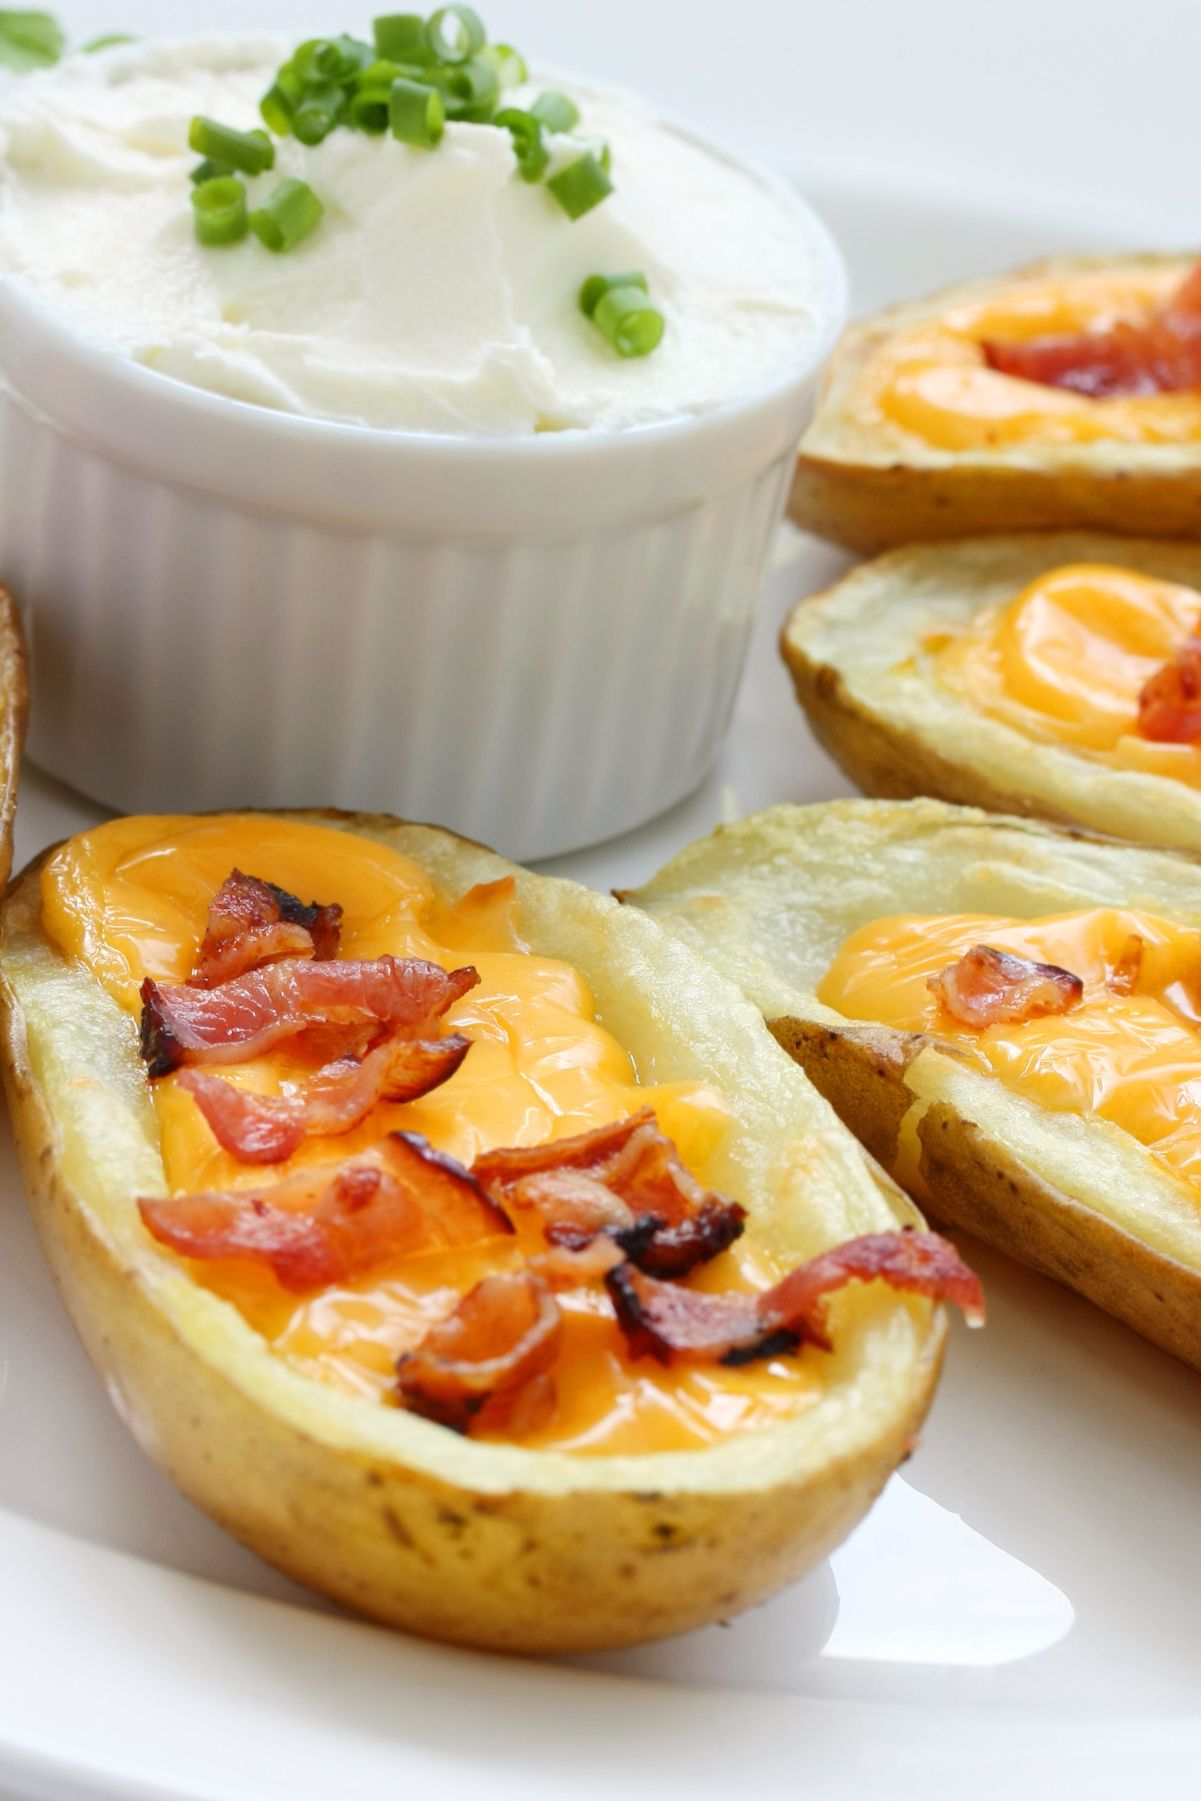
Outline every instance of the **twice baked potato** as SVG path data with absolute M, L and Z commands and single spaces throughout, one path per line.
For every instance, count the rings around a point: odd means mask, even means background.
M 896 1008 L 877 1008 L 874 983 L 861 980 L 853 1012 L 826 1000 L 831 972 L 881 919 L 896 923 L 875 939 L 876 975 L 902 974 L 904 958 L 948 916 L 966 916 L 959 942 L 1014 943 L 999 922 L 1052 921 L 1083 912 L 1089 932 L 1113 909 L 1120 943 L 1129 946 L 1129 914 L 1157 916 L 1183 956 L 1190 996 L 1201 931 L 1201 869 L 1188 860 L 1061 832 L 1047 826 L 922 800 L 905 803 L 857 801 L 769 809 L 690 846 L 643 888 L 624 896 L 705 955 L 756 1002 L 774 1033 L 869 1150 L 942 1220 L 951 1222 L 1082 1294 L 1178 1358 L 1201 1369 L 1201 1167 L 1191 1158 L 1193 1128 L 1201 1123 L 1188 1072 L 1201 1064 L 1196 1015 L 1140 1002 L 1133 1037 L 1114 1037 L 1133 1071 L 1158 1034 L 1180 1054 L 1159 1068 L 1157 1150 L 1104 1116 L 1105 1018 L 1081 1051 L 1084 1084 L 1096 1076 L 1097 1111 L 1075 1107 L 1066 1074 L 1052 1066 L 1042 1087 L 1026 1085 L 1029 1062 L 1054 1064 L 1057 1032 L 1097 1027 L 1098 1006 L 1035 1021 L 1024 1062 L 1002 1028 L 991 1066 L 983 1064 L 967 1034 L 934 1008 L 924 973 L 949 961 L 937 946 L 911 980 L 927 1029 L 899 1029 Z M 1147 964 L 1158 983 L 1152 934 L 1147 926 Z M 1138 998 L 1115 975 L 1113 993 Z
M 931 797 L 1065 822 L 1153 846 L 1201 853 L 1201 753 L 1192 742 L 1157 743 L 1139 734 L 1139 690 L 1201 622 L 1201 546 L 1068 533 L 980 539 L 894 551 L 857 568 L 829 590 L 799 604 L 783 628 L 781 649 L 817 739 L 865 794 L 886 798 Z
M 815 418 L 802 440 L 789 511 L 802 528 L 868 555 L 904 543 L 981 534 L 1079 528 L 1167 538 L 1201 538 L 1201 394 L 1181 392 L 1096 397 L 1020 378 L 987 365 L 983 345 L 1108 328 L 1115 321 L 1138 320 L 1165 303 L 1190 272 L 1188 256 L 1138 255 L 1054 259 L 894 306 L 851 325 L 831 359 Z
M 187 1496 L 271 1563 L 363 1614 L 425 1634 L 486 1647 L 547 1652 L 631 1644 L 724 1618 L 764 1598 L 822 1556 L 855 1524 L 914 1441 L 937 1378 L 946 1329 L 942 1309 L 926 1297 L 861 1280 L 830 1297 L 830 1348 L 785 1360 L 803 1375 L 803 1398 L 749 1432 L 723 1428 L 703 1447 L 596 1456 L 465 1436 L 391 1403 L 368 1369 L 357 1392 L 271 1337 L 282 1289 L 259 1269 L 252 1314 L 200 1264 L 153 1239 L 142 1223 L 168 1190 L 175 1115 L 156 1107 L 138 1045 L 137 970 L 196 947 L 208 900 L 196 875 L 224 821 L 115 821 L 26 870 L 9 891 L 0 928 L 5 1079 L 26 1181 L 43 1245 L 72 1318 L 129 1429 Z M 474 898 L 511 877 L 513 955 L 558 959 L 579 973 L 641 1082 L 716 1089 L 722 1122 L 697 1173 L 746 1206 L 745 1251 L 771 1270 L 857 1237 L 921 1225 L 913 1205 L 868 1158 L 731 983 L 646 916 L 576 885 L 520 873 L 491 853 L 443 832 L 377 816 L 243 816 L 238 826 L 265 882 L 300 883 L 286 854 L 292 833 L 319 831 L 322 882 L 337 891 L 352 858 L 396 856 L 417 869 L 426 912 L 470 922 Z M 116 930 L 116 902 L 83 907 L 73 873 L 95 871 L 103 854 L 114 883 L 139 882 Z M 143 985 L 142 1054 L 158 1054 L 165 1042 Z M 566 1055 L 562 1035 L 549 1039 L 536 1078 L 548 1083 Z M 64 950 L 61 920 L 79 931 L 80 956 Z

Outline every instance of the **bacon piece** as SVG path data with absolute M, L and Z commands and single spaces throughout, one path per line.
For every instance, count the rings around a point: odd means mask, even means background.
M 928 987 L 954 1019 L 980 1030 L 995 1024 L 1019 1023 L 1046 1015 L 1067 1013 L 1081 1003 L 1084 984 L 1078 976 L 1057 966 L 1037 962 L 985 945 L 976 945 L 955 963 L 928 978 Z
M 1139 696 L 1137 730 L 1143 738 L 1153 742 L 1198 744 L 1201 740 L 1201 638 L 1192 635 L 1179 648 L 1170 660 L 1154 673 L 1144 685 Z
M 430 962 L 386 955 L 374 960 L 303 961 L 290 958 L 247 973 L 217 988 L 161 987 L 148 977 L 142 985 L 141 1051 L 153 1079 L 186 1064 L 216 1064 L 248 1060 L 287 1040 L 320 1028 L 326 1050 L 334 1039 L 342 1053 L 362 1053 L 383 1030 L 412 1038 L 427 1037 L 446 1010 L 479 982 L 473 967 L 449 972 Z
M 267 1265 L 285 1290 L 301 1293 L 346 1281 L 401 1256 L 423 1250 L 474 1243 L 486 1237 L 513 1232 L 511 1223 L 460 1164 L 437 1152 L 416 1134 L 392 1133 L 367 1155 L 334 1169 L 315 1165 L 267 1189 L 138 1200 L 139 1213 L 153 1238 L 184 1256 L 204 1261 L 248 1260 Z
M 1120 321 L 1106 331 L 1046 335 L 1013 343 L 987 339 L 980 345 L 987 365 L 1003 374 L 1099 399 L 1201 389 L 1201 266 L 1200 262 L 1166 303 L 1140 322 Z
M 202 1070 L 185 1068 L 179 1075 L 179 1086 L 192 1095 L 220 1146 L 242 1162 L 271 1164 L 292 1157 L 307 1137 L 337 1136 L 353 1130 L 380 1101 L 403 1102 L 415 1100 L 448 1080 L 462 1064 L 472 1042 L 463 1035 L 449 1035 L 440 1039 L 413 1041 L 389 1038 L 361 1058 L 347 1057 L 322 1067 L 295 1095 L 267 1096 L 252 1094 Z
M 1107 985 L 1112 993 L 1124 996 L 1133 993 L 1140 977 L 1145 947 L 1145 940 L 1139 934 L 1131 934 L 1126 940 L 1107 979 Z
M 893 1288 L 959 1304 L 972 1324 L 983 1321 L 984 1303 L 980 1282 L 951 1244 L 934 1234 L 905 1231 L 870 1235 L 852 1240 L 807 1262 L 762 1295 L 705 1293 L 658 1280 L 624 1264 L 607 1275 L 606 1285 L 633 1356 L 652 1356 L 666 1364 L 674 1355 L 735 1365 L 791 1352 L 805 1342 L 829 1350 L 826 1314 L 827 1296 L 852 1281 L 882 1280 Z
M 284 889 L 235 869 L 219 890 L 210 907 L 206 931 L 188 984 L 208 989 L 239 976 L 266 961 L 286 956 L 311 956 L 319 961 L 335 958 L 340 945 L 342 908 L 336 904 L 304 903 Z
M 652 1109 L 647 1109 L 589 1133 L 527 1149 L 492 1151 L 476 1161 L 473 1173 L 507 1206 L 534 1207 L 543 1215 L 545 1235 L 551 1244 L 578 1250 L 602 1233 L 611 1237 L 639 1267 L 662 1276 L 679 1276 L 724 1251 L 743 1234 L 746 1214 L 742 1206 L 706 1192 L 686 1168 L 671 1141 L 658 1130 Z
M 558 1245 L 529 1259 L 527 1267 L 548 1282 L 552 1289 L 559 1291 L 583 1287 L 602 1280 L 625 1261 L 625 1251 L 611 1238 L 601 1235 L 576 1249 Z
M 548 1283 L 527 1271 L 487 1277 L 464 1297 L 450 1317 L 432 1328 L 416 1351 L 400 1357 L 397 1366 L 399 1396 L 407 1410 L 464 1434 L 487 1407 L 492 1418 L 498 1408 L 515 1403 L 522 1389 L 547 1374 L 558 1350 L 562 1333 L 562 1316 Z

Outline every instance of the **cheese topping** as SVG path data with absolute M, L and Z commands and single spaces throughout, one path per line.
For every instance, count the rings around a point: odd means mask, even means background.
M 444 908 L 423 868 L 385 845 L 351 833 L 272 817 L 228 815 L 196 819 L 164 817 L 116 820 L 70 841 L 47 862 L 41 880 L 46 930 L 67 955 L 82 960 L 124 1010 L 137 1016 L 141 980 L 181 983 L 191 969 L 213 896 L 235 866 L 309 899 L 343 905 L 341 956 L 368 959 L 388 953 L 478 969 L 481 981 L 445 1018 L 446 1030 L 468 1034 L 473 1046 L 456 1075 L 416 1103 L 380 1105 L 357 1130 L 335 1139 L 314 1139 L 272 1172 L 240 1163 L 219 1148 L 190 1097 L 169 1076 L 152 1087 L 170 1192 L 259 1187 L 307 1163 L 341 1161 L 395 1129 L 416 1132 L 468 1165 L 485 1149 L 543 1143 L 620 1119 L 648 1104 L 698 1176 L 727 1127 L 721 1096 L 697 1084 L 640 1086 L 629 1055 L 597 1018 L 588 985 L 573 966 L 528 951 L 504 898 L 478 891 Z M 605 1454 L 687 1448 L 790 1415 L 816 1395 L 815 1380 L 795 1359 L 746 1368 L 669 1371 L 631 1360 L 603 1293 L 581 1289 L 560 1296 L 566 1330 L 555 1372 L 558 1405 L 552 1421 L 514 1436 L 526 1444 Z M 396 1361 L 484 1275 L 517 1266 L 521 1249 L 537 1250 L 535 1222 L 518 1220 L 519 1237 L 417 1256 L 372 1276 L 301 1298 L 285 1293 L 266 1270 L 200 1265 L 195 1278 L 233 1302 L 284 1358 L 305 1372 L 382 1399 L 393 1384 Z M 766 1288 L 783 1273 L 743 1241 L 704 1272 L 702 1286 Z M 283 1082 L 312 1068 L 294 1051 L 221 1066 L 221 1076 L 258 1093 L 280 1093 Z
M 1001 288 L 982 300 L 964 303 L 889 338 L 865 370 L 857 405 L 861 412 L 933 447 L 954 453 L 1025 444 L 1072 446 L 1103 441 L 1150 445 L 1190 444 L 1201 440 L 1201 395 L 1177 392 L 1114 398 L 1093 398 L 996 372 L 986 365 L 980 346 L 985 340 L 1018 341 L 1052 334 L 1107 330 L 1120 320 L 1142 321 L 1171 295 L 1192 264 L 1186 261 L 1135 273 L 1098 271 L 1060 280 L 1033 279 Z
M 1123 1128 L 1177 1173 L 1201 1184 L 1201 932 L 1137 910 L 1094 910 L 1023 921 L 980 915 L 933 917 L 909 915 L 880 919 L 860 929 L 845 942 L 818 989 L 819 999 L 845 1016 L 950 1040 L 1001 1081 L 1049 1111 L 1097 1114 Z M 927 988 L 927 980 L 980 943 L 1070 971 L 1084 980 L 1083 1004 L 1069 1013 L 976 1030 L 954 1019 Z M 1132 937 L 1142 939 L 1142 964 L 1132 993 L 1116 993 L 1108 986 Z
M 707 411 L 785 372 L 810 352 L 839 302 L 821 248 L 799 214 L 764 184 L 658 119 L 635 100 L 556 75 L 505 95 L 508 106 L 527 107 L 546 85 L 566 90 L 582 110 L 577 138 L 551 137 L 555 161 L 569 161 L 603 140 L 611 148 L 616 192 L 582 219 L 571 221 L 544 185 L 521 180 L 508 130 L 454 121 L 435 152 L 341 128 L 315 148 L 280 139 L 275 171 L 247 182 L 252 209 L 285 177 L 308 181 L 326 207 L 320 230 L 288 256 L 269 255 L 255 240 L 211 250 L 194 241 L 187 126 L 196 113 L 240 129 L 260 128 L 259 101 L 296 45 L 276 38 L 207 37 L 70 58 L 54 71 L 29 76 L 5 99 L 0 118 L 0 269 L 83 336 L 176 379 L 235 399 L 307 416 L 407 431 L 508 437 L 561 429 L 617 429 Z M 653 357 L 622 359 L 581 314 L 576 296 L 591 274 L 641 270 L 668 328 Z
M 1053 569 L 1031 583 L 1011 601 L 982 609 L 960 633 L 934 636 L 926 641 L 935 675 L 985 713 L 1042 742 L 1063 744 L 1095 761 L 1118 768 L 1167 776 L 1201 788 L 1201 750 L 1189 743 L 1152 742 L 1137 733 L 1139 695 L 1144 685 L 1201 625 L 1201 592 L 1115 566 L 1079 565 Z

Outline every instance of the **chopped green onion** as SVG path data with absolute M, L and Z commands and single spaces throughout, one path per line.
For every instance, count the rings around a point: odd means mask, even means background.
M 293 57 L 291 66 L 303 85 L 320 88 L 330 84 L 342 85 L 349 81 L 363 68 L 372 61 L 375 53 L 372 46 L 346 35 L 331 39 L 314 39 L 302 44 Z
M 608 276 L 599 274 L 589 277 L 582 286 L 579 295 L 579 303 L 581 310 L 589 320 L 593 318 L 599 301 L 609 292 L 616 289 L 639 289 L 644 296 L 649 294 L 647 279 L 643 273 L 634 271 Z
M 606 176 L 610 176 L 612 169 L 612 158 L 610 145 L 606 142 L 601 145 L 598 158 L 601 167 Z
M 303 102 L 304 89 L 289 63 L 280 69 L 273 84 L 260 103 L 260 114 L 268 127 L 276 136 L 286 136 L 290 134 L 296 109 Z
M 273 168 L 275 160 L 274 146 L 267 133 L 261 130 L 238 131 L 200 115 L 192 119 L 189 135 L 189 146 L 200 156 L 227 163 L 237 170 L 253 176 Z
M 0 9 L 0 63 L 15 70 L 22 71 L 55 65 L 67 48 L 66 37 L 56 19 L 48 12 Z
M 613 185 L 602 165 L 593 154 L 587 153 L 562 168 L 545 184 L 571 220 L 577 220 L 601 203 L 613 192 Z
M 376 55 L 380 58 L 400 63 L 425 66 L 437 60 L 432 50 L 426 22 L 422 15 L 411 13 L 381 15 L 372 22 Z
M 665 317 L 649 304 L 644 285 L 611 286 L 596 302 L 591 319 L 620 356 L 627 358 L 647 355 L 659 346 L 665 331 Z
M 297 108 L 292 123 L 292 129 L 299 142 L 310 147 L 320 144 L 340 122 L 346 109 L 347 97 L 342 87 L 329 87 L 321 89 L 311 89 Z
M 201 182 L 192 193 L 195 234 L 201 244 L 212 247 L 235 244 L 245 238 L 248 228 L 246 187 L 238 177 L 223 177 Z
M 382 135 L 388 130 L 390 121 L 390 86 L 362 90 L 353 95 L 350 101 L 346 121 L 354 128 L 372 135 Z
M 92 54 L 111 48 L 135 43 L 139 41 L 134 34 L 115 31 L 101 34 L 87 41 L 82 47 L 83 53 Z
M 422 148 L 432 148 L 440 142 L 444 132 L 446 116 L 442 95 L 434 88 L 400 78 L 391 85 L 389 101 L 389 120 L 393 136 L 400 141 Z
M 435 61 L 445 64 L 460 64 L 466 62 L 484 48 L 487 41 L 487 33 L 482 21 L 469 5 L 451 4 L 440 8 L 432 14 L 426 27 L 427 40 Z
M 194 167 L 190 173 L 190 180 L 195 185 L 211 180 L 231 177 L 235 172 L 231 165 L 207 157 Z
M 508 44 L 484 45 L 479 52 L 480 58 L 490 64 L 496 71 L 501 88 L 508 89 L 522 85 L 528 79 L 528 70 L 525 60 L 519 52 Z
M 542 179 L 550 160 L 549 152 L 544 142 L 540 123 L 530 112 L 511 107 L 496 114 L 492 122 L 496 126 L 509 130 L 519 175 L 526 181 L 533 183 Z
M 580 120 L 579 109 L 570 98 L 560 93 L 551 91 L 541 94 L 530 109 L 531 113 L 551 133 L 568 133 L 574 130 Z
M 289 177 L 278 184 L 263 206 L 250 214 L 249 225 L 264 247 L 276 253 L 285 253 L 294 249 L 317 228 L 324 214 L 324 207 L 319 197 L 307 183 Z
M 428 71 L 426 79 L 444 92 L 447 118 L 468 122 L 486 123 L 491 121 L 500 95 L 500 84 L 495 68 L 477 57 L 463 64 L 434 68 Z

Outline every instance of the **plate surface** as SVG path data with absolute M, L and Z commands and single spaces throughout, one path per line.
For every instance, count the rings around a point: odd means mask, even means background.
M 972 1245 L 992 1307 L 986 1333 L 954 1333 L 946 1373 L 921 1449 L 850 1542 L 791 1592 L 729 1626 L 635 1652 L 550 1664 L 480 1657 L 421 1644 L 343 1619 L 259 1563 L 185 1503 L 134 1447 L 74 1340 L 39 1256 L 7 1140 L 0 1160 L 0 1795 L 62 1801 L 153 1796 L 168 1801 L 376 1801 L 396 1793 L 455 1801 L 522 1796 L 804 1794 L 830 1801 L 1088 1796 L 1090 1801 L 1149 1792 L 1156 1780 L 1190 1792 L 1201 1755 L 1197 1477 L 1201 1467 L 1199 1379 L 1069 1294 Z M 705 789 L 656 825 L 554 867 L 603 887 L 636 883 L 716 821 L 780 800 L 826 799 L 848 790 L 808 737 L 774 647 L 786 607 L 842 568 L 838 555 L 794 534 L 783 535 L 729 749 Z M 859 307 L 1061 248 L 1093 247 L 1065 225 L 810 186 L 849 257 Z M 29 769 L 18 818 L 18 860 L 100 815 Z

